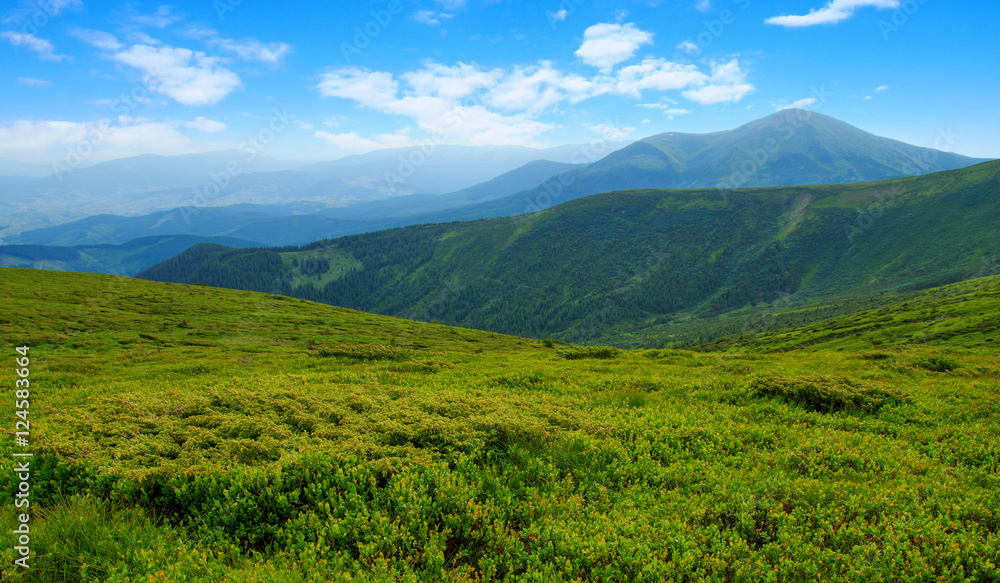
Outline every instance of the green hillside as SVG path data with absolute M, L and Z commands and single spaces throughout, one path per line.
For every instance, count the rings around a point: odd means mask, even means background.
M 2 547 L 4 581 L 413 581 L 902 581 L 994 581 L 1000 578 L 1000 444 L 1000 367 L 983 323 L 1000 318 L 997 278 L 978 281 L 981 288 L 936 290 L 878 315 L 899 322 L 882 340 L 892 351 L 821 349 L 733 353 L 589 348 L 384 317 L 273 295 L 83 274 L 0 268 L 0 340 L 9 359 L 0 380 L 13 393 L 16 379 L 27 374 L 30 404 L 31 571 L 13 567 L 14 545 Z M 947 346 L 908 345 L 910 314 L 945 310 L 980 332 L 952 335 Z M 817 339 L 817 328 L 759 339 L 758 349 L 782 350 Z M 20 480 L 10 471 L 0 474 L 0 485 L 10 505 Z M 15 374 L 17 346 L 28 346 L 28 373 Z M 5 510 L 0 528 L 11 533 L 19 518 Z M 8 438 L 0 441 L 0 456 L 23 450 Z
M 148 279 L 264 291 L 384 314 L 527 336 L 630 347 L 676 346 L 808 323 L 896 302 L 921 289 L 1000 272 L 1000 162 L 990 162 L 964 169 L 875 183 L 728 190 L 640 190 L 615 192 L 581 198 L 532 215 L 458 223 L 421 225 L 318 242 L 300 247 L 234 250 L 219 246 L 197 246 L 138 275 Z

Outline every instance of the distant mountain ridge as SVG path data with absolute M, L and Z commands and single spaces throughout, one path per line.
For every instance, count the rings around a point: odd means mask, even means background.
M 616 151 L 591 165 L 550 179 L 537 187 L 511 197 L 464 209 L 461 219 L 504 216 L 533 211 L 582 196 L 615 190 L 638 188 L 664 188 L 675 189 L 756 187 L 869 182 L 962 168 L 987 161 L 909 144 L 871 134 L 832 117 L 802 109 L 786 109 L 731 130 L 706 134 L 664 133 L 648 137 Z
M 299 247 L 239 250 L 201 244 L 139 274 L 140 278 L 278 293 L 373 312 L 521 335 L 632 346 L 702 339 L 696 322 L 731 323 L 728 333 L 767 326 L 770 319 L 751 320 L 745 329 L 738 318 L 780 309 L 790 313 L 784 325 L 800 325 L 862 306 L 875 305 L 898 294 L 1000 272 L 1000 160 L 951 171 L 871 183 L 733 189 L 633 189 L 583 197 L 531 215 L 464 222 L 419 225 L 322 241 Z M 320 272 L 304 271 L 301 265 L 326 265 Z

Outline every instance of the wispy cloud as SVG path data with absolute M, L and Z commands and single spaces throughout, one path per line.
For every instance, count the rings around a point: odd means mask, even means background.
M 880 9 L 891 9 L 898 8 L 900 4 L 899 0 L 832 0 L 821 9 L 812 9 L 807 15 L 786 15 L 771 17 L 764 20 L 766 24 L 788 27 L 804 27 L 828 24 L 836 24 L 853 16 L 857 9 L 867 7 L 874 7 Z
M 18 84 L 30 87 L 47 87 L 52 85 L 51 81 L 39 79 L 31 78 L 19 77 L 17 80 Z
M 800 109 L 807 108 L 817 102 L 817 98 L 811 97 L 800 99 L 790 104 L 784 105 L 777 105 L 775 106 L 778 111 L 789 109 Z
M 56 54 L 54 45 L 48 40 L 39 38 L 32 34 L 9 31 L 0 32 L 0 37 L 7 39 L 13 46 L 19 48 L 23 47 L 36 53 L 40 59 L 57 61 L 72 60 L 72 56 L 66 55 Z

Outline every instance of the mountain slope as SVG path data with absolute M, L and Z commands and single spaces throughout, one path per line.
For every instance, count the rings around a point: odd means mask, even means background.
M 874 135 L 831 117 L 801 109 L 787 109 L 728 131 L 705 134 L 664 133 L 640 140 L 613 153 L 595 163 L 508 198 L 463 209 L 462 219 L 494 217 L 530 212 L 582 196 L 626 188 L 726 188 L 868 182 L 961 168 L 985 161 L 947 152 L 914 146 Z
M 832 350 L 755 353 L 591 349 L 379 316 L 272 295 L 97 275 L 0 268 L 0 343 L 10 359 L 0 374 L 29 445 L 0 439 L 0 457 L 30 452 L 30 472 L 0 471 L 0 492 L 10 500 L 30 482 L 31 570 L 5 569 L 4 581 L 83 581 L 106 580 L 271 583 L 342 581 L 760 581 L 762 574 L 784 581 L 910 581 L 997 581 L 999 487 L 996 469 L 1000 457 L 997 350 L 979 345 L 900 346 L 887 350 Z M 996 294 L 947 306 L 947 312 L 1000 317 Z M 19 515 L 0 512 L 0 529 L 16 531 Z M 8 566 L 18 555 L 13 545 L 1 551 Z
M 964 169 L 878 183 L 734 190 L 631 190 L 584 197 L 534 215 L 460 223 L 422 225 L 319 242 L 299 248 L 239 250 L 199 246 L 138 275 L 146 279 L 236 287 L 251 275 L 259 289 L 363 310 L 538 337 L 612 342 L 622 346 L 698 339 L 703 329 L 690 324 L 780 302 L 783 306 L 856 308 L 858 303 L 888 301 L 893 295 L 984 275 L 1000 266 L 1000 211 L 1000 161 Z M 802 323 L 837 314 L 825 309 L 798 312 Z M 300 266 L 317 262 L 326 268 L 311 274 Z
M 259 246 L 258 242 L 226 237 L 203 237 L 188 235 L 162 235 L 139 238 L 120 245 L 83 245 L 70 247 L 31 245 L 0 245 L 0 266 L 65 271 L 101 273 L 130 276 L 180 253 L 197 244 L 210 243 L 239 248 Z

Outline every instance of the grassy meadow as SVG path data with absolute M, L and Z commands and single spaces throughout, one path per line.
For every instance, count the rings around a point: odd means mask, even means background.
M 0 459 L 12 466 L 16 346 L 30 346 L 31 569 L 15 568 L 13 543 L 0 546 L 0 578 L 6 581 L 218 582 L 397 581 L 632 582 L 999 581 L 1000 558 L 1000 277 L 979 279 L 915 296 L 900 304 L 791 331 L 731 340 L 693 350 L 585 347 L 373 315 L 274 295 L 88 274 L 0 268 L 1 382 L 8 394 Z M 17 524 L 15 475 L 3 471 L 0 528 L 9 534 Z

